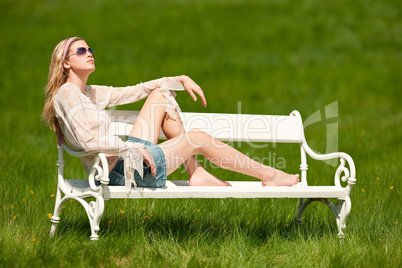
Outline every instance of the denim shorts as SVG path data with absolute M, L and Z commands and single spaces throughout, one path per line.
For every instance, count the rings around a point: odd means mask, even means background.
M 152 155 L 156 168 L 156 174 L 155 179 L 152 175 L 151 168 L 143 162 L 143 178 L 141 178 L 137 170 L 135 170 L 134 178 L 138 187 L 162 187 L 166 185 L 167 174 L 167 170 L 166 165 L 165 156 L 161 148 L 157 145 L 151 142 L 134 137 L 130 137 L 126 142 L 140 143 L 144 144 L 145 150 Z M 113 169 L 109 174 L 109 180 L 110 178 L 109 186 L 125 186 L 124 165 L 124 160 L 120 157 L 117 163 Z

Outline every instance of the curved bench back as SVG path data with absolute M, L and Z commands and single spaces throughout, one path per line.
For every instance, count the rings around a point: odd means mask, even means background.
M 187 112 L 183 113 L 184 119 L 184 124 L 186 131 L 196 128 L 200 129 L 220 140 L 225 141 L 260 142 L 299 143 L 303 143 L 303 126 L 301 118 L 297 112 L 294 112 L 289 116 L 256 115 L 246 114 L 230 114 L 208 113 L 191 113 Z M 113 133 L 118 136 L 127 138 L 140 111 L 113 110 L 109 110 L 108 113 L 112 121 L 112 125 Z M 160 139 L 166 139 L 161 130 Z

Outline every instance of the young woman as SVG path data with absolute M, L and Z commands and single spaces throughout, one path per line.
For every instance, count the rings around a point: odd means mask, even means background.
M 110 169 L 110 185 L 122 185 L 135 182 L 137 186 L 150 187 L 163 187 L 167 176 L 183 164 L 189 173 L 189 186 L 231 186 L 227 182 L 220 180 L 206 171 L 195 159 L 194 154 L 202 154 L 213 163 L 221 167 L 255 177 L 261 180 L 263 186 L 291 186 L 299 182 L 299 175 L 291 175 L 256 162 L 228 145 L 197 129 L 185 133 L 181 118 L 181 111 L 174 97 L 174 90 L 186 90 L 196 102 L 196 94 L 200 96 L 202 105 L 206 107 L 206 100 L 200 87 L 189 76 L 166 77 L 133 86 L 120 88 L 100 86 L 86 86 L 87 80 L 90 74 L 95 71 L 94 52 L 82 38 L 73 37 L 61 41 L 54 50 L 52 55 L 47 86 L 45 91 L 46 99 L 42 117 L 57 134 L 60 142 L 63 136 L 73 149 L 91 153 L 102 152 L 106 154 Z M 103 108 L 134 102 L 148 97 L 132 129 L 127 143 L 112 134 L 110 128 L 110 119 Z M 93 163 L 93 154 L 81 158 L 87 172 Z M 156 146 L 161 127 L 168 140 Z M 236 159 L 243 164 L 236 166 Z

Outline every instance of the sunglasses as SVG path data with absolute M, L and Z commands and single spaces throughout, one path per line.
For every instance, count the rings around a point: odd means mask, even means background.
M 93 57 L 94 53 L 93 49 L 89 47 L 89 48 L 84 47 L 80 47 L 76 49 L 76 53 L 75 54 L 71 54 L 67 57 L 69 57 L 73 55 L 82 56 L 87 54 L 87 50 Z

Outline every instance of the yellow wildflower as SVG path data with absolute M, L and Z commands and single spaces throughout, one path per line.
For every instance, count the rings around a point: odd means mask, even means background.
M 52 218 L 52 213 L 48 213 L 49 220 L 50 219 Z
M 120 213 L 123 214 L 126 212 L 124 210 L 120 210 Z
M 34 194 L 34 191 L 32 190 L 29 192 L 32 194 Z
M 20 215 L 18 214 L 14 216 L 13 219 L 16 220 L 16 218 Z
M 53 194 L 51 194 L 50 197 L 52 198 L 56 195 Z
M 363 190 L 362 188 L 362 192 L 365 192 L 364 188 Z
M 11 205 L 11 209 L 14 209 L 14 207 L 15 206 Z
M 199 208 L 197 211 L 198 212 L 200 212 Z
M 379 177 L 376 178 L 379 182 L 380 178 Z
M 33 242 L 36 242 L 36 240 L 37 239 L 33 238 Z
M 392 186 L 389 188 L 390 190 L 394 189 L 394 186 Z

